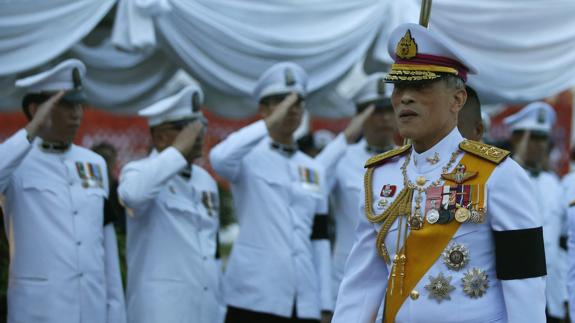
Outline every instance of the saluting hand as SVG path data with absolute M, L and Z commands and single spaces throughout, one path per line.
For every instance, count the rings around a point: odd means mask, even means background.
M 31 120 L 25 128 L 27 132 L 29 140 L 33 140 L 36 136 L 41 135 L 49 130 L 52 126 L 51 115 L 52 112 L 66 92 L 63 89 L 52 96 L 46 101 L 39 105 Z
M 354 143 L 358 139 L 361 134 L 363 126 L 365 122 L 373 113 L 375 109 L 375 105 L 371 104 L 365 109 L 361 112 L 353 117 L 349 124 L 344 131 L 345 138 L 348 144 Z
M 179 133 L 175 139 L 172 145 L 175 148 L 184 156 L 189 156 L 193 149 L 197 139 L 201 134 L 204 128 L 204 126 L 200 120 L 195 120 L 183 128 Z
M 284 98 L 284 100 L 277 105 L 272 113 L 265 118 L 264 120 L 268 129 L 268 131 L 275 128 L 279 124 L 281 124 L 283 120 L 286 116 L 290 108 L 297 102 L 298 98 L 297 94 L 294 91 Z

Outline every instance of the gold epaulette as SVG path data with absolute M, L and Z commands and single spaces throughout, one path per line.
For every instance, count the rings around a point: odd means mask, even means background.
M 509 151 L 495 147 L 490 145 L 475 141 L 469 140 L 465 140 L 459 144 L 459 148 L 464 151 L 490 161 L 496 164 L 500 163 L 507 158 L 510 153 Z
M 372 157 L 368 159 L 364 167 L 366 168 L 370 168 L 376 166 L 380 164 L 384 161 L 391 158 L 402 154 L 406 152 L 411 148 L 411 144 L 409 144 L 397 148 Z

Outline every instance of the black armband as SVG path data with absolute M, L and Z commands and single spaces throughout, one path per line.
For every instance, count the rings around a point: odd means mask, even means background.
M 495 241 L 496 271 L 498 279 L 505 280 L 521 279 L 538 277 L 547 275 L 542 226 L 537 228 L 503 231 L 493 231 L 494 241 Z
M 328 216 L 323 214 L 316 214 L 314 218 L 313 229 L 312 228 L 311 240 L 316 240 L 329 239 L 328 228 Z
M 568 237 L 566 236 L 561 236 L 559 240 L 559 244 L 560 248 L 566 251 L 568 250 L 568 243 L 567 245 Z
M 111 223 L 114 223 L 116 219 L 116 216 L 113 211 L 111 206 L 111 202 L 109 198 L 104 199 L 103 222 L 104 220 L 103 225 L 105 226 Z
M 220 259 L 221 256 L 220 251 L 220 243 L 219 230 L 216 234 L 216 246 L 215 255 L 215 259 Z

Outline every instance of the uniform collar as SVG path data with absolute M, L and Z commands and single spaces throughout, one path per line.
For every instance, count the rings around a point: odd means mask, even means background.
M 287 145 L 275 142 L 272 140 L 270 140 L 270 148 L 275 151 L 276 151 L 285 156 L 290 157 L 295 154 L 298 150 L 298 148 L 296 144 L 291 145 Z
M 70 143 L 59 142 L 55 142 L 40 140 L 39 144 L 39 148 L 44 152 L 49 153 L 62 154 L 67 152 L 70 148 L 72 144 Z
M 426 151 L 418 154 L 412 147 L 412 154 L 413 158 L 411 163 L 418 173 L 424 173 L 432 171 L 439 167 L 441 167 L 448 163 L 453 153 L 458 149 L 460 142 L 464 139 L 456 127 L 451 132 L 435 145 Z

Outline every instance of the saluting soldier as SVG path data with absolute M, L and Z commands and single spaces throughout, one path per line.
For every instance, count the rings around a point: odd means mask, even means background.
M 10 266 L 8 296 L 8 323 L 75 323 L 86 322 L 103 323 L 112 317 L 122 321 L 123 308 L 117 308 L 124 303 L 107 301 L 107 291 L 113 290 L 122 294 L 121 286 L 105 286 L 120 281 L 106 278 L 106 258 L 103 235 L 103 201 L 108 195 L 108 180 L 105 161 L 97 154 L 72 143 L 82 120 L 84 96 L 82 89 L 82 82 L 86 69 L 82 62 L 72 59 L 63 62 L 49 70 L 17 81 L 16 86 L 25 88 L 27 92 L 22 106 L 29 123 L 0 146 L 0 191 L 5 197 L 3 208 L 6 231 L 10 247 Z M 120 314 L 109 313 L 118 310 Z
M 346 260 L 355 238 L 354 231 L 357 221 L 357 212 L 359 201 L 363 198 L 360 194 L 363 176 L 363 166 L 370 157 L 394 149 L 395 124 L 394 115 L 390 100 L 391 86 L 385 82 L 385 73 L 376 73 L 369 76 L 361 87 L 352 98 L 356 106 L 356 115 L 344 132 L 336 137 L 316 158 L 326 169 L 327 186 L 332 195 L 332 204 L 336 227 L 335 245 L 333 253 L 332 286 L 333 300 L 335 301 L 344 270 Z M 357 138 L 361 133 L 364 137 L 357 143 Z
M 127 231 L 128 294 L 128 321 L 135 323 L 217 323 L 223 320 L 223 307 L 221 302 L 220 281 L 221 271 L 217 256 L 217 234 L 219 226 L 219 197 L 216 182 L 205 170 L 193 163 L 202 153 L 206 123 L 200 109 L 204 94 L 199 87 L 192 85 L 172 96 L 164 99 L 140 111 L 139 115 L 148 118 L 154 149 L 147 158 L 129 163 L 122 169 L 118 191 L 121 202 L 128 208 Z
M 465 82 L 468 75 L 477 72 L 458 52 L 430 30 L 415 24 L 402 24 L 392 32 L 387 49 L 395 62 L 386 79 L 395 84 L 391 98 L 399 133 L 413 143 L 372 158 L 366 162 L 365 187 L 365 201 L 361 206 L 361 214 L 356 233 L 356 242 L 347 261 L 346 270 L 339 293 L 333 322 L 373 322 L 378 310 L 383 305 L 383 322 L 545 322 L 545 257 L 543 243 L 541 215 L 536 212 L 535 196 L 527 174 L 504 150 L 464 139 L 457 128 L 458 113 L 466 100 Z
M 264 72 L 258 81 L 254 91 L 263 119 L 245 127 L 234 133 L 211 150 L 210 157 L 211 163 L 218 174 L 230 181 L 240 232 L 232 251 L 224 278 L 224 296 L 228 308 L 225 322 L 312 322 L 327 321 L 332 307 L 330 287 L 330 246 L 327 234 L 327 203 L 323 170 L 317 162 L 297 149 L 294 143 L 293 134 L 301 122 L 308 75 L 301 67 L 293 63 L 284 62 L 274 65 Z
M 561 322 L 566 316 L 566 310 L 564 304 L 567 300 L 567 288 L 566 284 L 567 266 L 567 253 L 560 248 L 560 238 L 566 223 L 566 208 L 564 200 L 564 194 L 558 175 L 546 169 L 545 163 L 550 151 L 551 132 L 555 124 L 556 116 L 555 110 L 548 104 L 544 102 L 534 102 L 529 104 L 516 113 L 504 119 L 504 123 L 510 127 L 512 132 L 510 143 L 513 158 L 526 170 L 531 180 L 536 193 L 537 212 L 543 216 L 543 231 L 547 269 L 546 296 L 548 323 Z
M 572 172 L 563 178 L 563 182 L 565 203 L 567 207 L 566 218 L 567 216 L 567 229 L 568 231 L 567 240 L 564 246 L 568 254 L 567 267 L 568 265 L 567 281 L 569 317 L 573 320 L 575 317 L 575 172 Z

